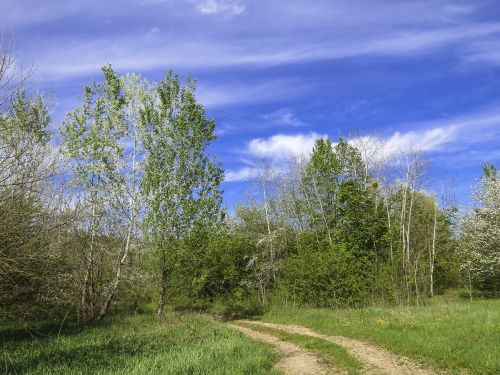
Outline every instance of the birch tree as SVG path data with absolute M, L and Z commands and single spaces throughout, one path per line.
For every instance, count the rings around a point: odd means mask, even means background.
M 119 170 L 119 160 L 123 154 L 123 150 L 118 140 L 126 130 L 121 110 L 125 103 L 119 79 L 109 65 L 102 69 L 106 80 L 102 83 L 95 83 L 90 86 L 85 86 L 83 102 L 81 106 L 69 113 L 61 131 L 63 136 L 63 149 L 66 155 L 71 161 L 74 168 L 74 184 L 82 188 L 82 195 L 87 203 L 88 213 L 85 223 L 89 236 L 89 241 L 84 262 L 84 273 L 81 291 L 80 308 L 80 318 L 85 321 L 92 319 L 94 315 L 96 272 L 96 252 L 104 245 L 99 242 L 99 233 L 103 226 L 100 220 L 105 215 L 107 199 L 111 190 L 116 190 L 124 182 Z
M 113 201 L 117 209 L 115 213 L 123 224 L 123 244 L 118 255 L 113 278 L 106 290 L 104 300 L 99 311 L 99 320 L 105 316 L 113 299 L 117 292 L 124 268 L 133 249 L 138 246 L 138 238 L 137 229 L 143 204 L 143 200 L 139 190 L 139 186 L 143 175 L 143 166 L 141 162 L 146 155 L 142 143 L 142 138 L 144 134 L 140 117 L 140 113 L 144 108 L 146 101 L 155 97 L 153 87 L 150 83 L 134 74 L 128 74 L 120 79 L 120 84 L 125 102 L 121 110 L 124 129 L 117 140 L 122 150 L 117 161 L 117 168 L 121 176 L 119 184 L 114 184 Z

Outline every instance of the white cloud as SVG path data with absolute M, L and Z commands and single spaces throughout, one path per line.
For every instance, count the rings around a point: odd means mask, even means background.
M 387 155 L 402 151 L 407 151 L 411 150 L 420 151 L 436 151 L 446 144 L 452 141 L 456 138 L 458 128 L 456 126 L 453 125 L 445 127 L 439 127 L 422 131 L 411 131 L 404 133 L 396 132 L 383 142 L 383 152 Z
M 423 130 L 413 130 L 404 132 L 397 131 L 387 137 L 373 137 L 369 138 L 361 136 L 350 139 L 350 143 L 359 148 L 371 142 L 376 143 L 373 150 L 369 151 L 371 157 L 377 159 L 386 158 L 400 152 L 418 151 L 425 152 L 436 152 L 455 155 L 459 158 L 483 160 L 496 160 L 500 152 L 495 149 L 479 152 L 472 150 L 466 146 L 473 144 L 479 144 L 500 138 L 500 112 L 495 110 L 475 113 L 465 116 L 416 124 L 412 126 Z M 290 156 L 308 156 L 312 150 L 315 142 L 318 138 L 327 136 L 315 133 L 289 135 L 285 134 L 277 134 L 267 138 L 257 138 L 250 141 L 245 152 L 255 159 L 268 159 L 278 166 L 283 164 Z M 241 181 L 251 179 L 258 174 L 259 169 L 252 166 L 228 172 L 226 181 Z
M 457 140 L 459 127 L 453 125 L 448 126 L 419 131 L 411 131 L 403 133 L 398 131 L 386 138 L 373 139 L 378 143 L 378 157 L 385 157 L 398 152 L 406 152 L 411 150 L 418 151 L 435 151 L 439 150 L 447 144 Z M 247 153 L 257 159 L 270 159 L 278 163 L 286 160 L 291 156 L 308 156 L 312 150 L 315 143 L 318 138 L 326 138 L 325 134 L 312 133 L 291 135 L 283 134 L 277 134 L 267 138 L 257 138 L 250 141 L 247 147 Z M 351 144 L 359 147 L 366 142 L 366 137 L 358 137 L 350 140 Z
M 244 167 L 238 170 L 227 170 L 225 173 L 225 182 L 231 182 L 246 181 L 256 177 L 258 174 L 258 168 L 250 167 Z
M 296 126 L 300 126 L 304 124 L 295 114 L 290 108 L 284 108 L 279 110 L 263 115 L 263 119 L 267 120 L 270 124 L 281 125 Z
M 500 112 L 495 109 L 473 113 L 468 115 L 445 119 L 404 125 L 405 128 L 411 128 L 422 129 L 403 132 L 397 131 L 386 138 L 375 137 L 371 141 L 376 141 L 378 150 L 376 157 L 385 158 L 400 152 L 416 151 L 425 152 L 454 153 L 458 152 L 463 153 L 467 151 L 469 145 L 476 144 L 487 143 L 500 138 Z M 358 137 L 350 140 L 351 144 L 360 147 L 368 142 L 367 137 Z
M 266 139 L 260 138 L 251 140 L 248 145 L 248 152 L 253 156 L 257 158 L 268 158 L 276 160 L 284 160 L 291 156 L 305 156 L 310 153 L 316 140 L 321 137 L 325 137 L 326 136 L 315 133 L 310 133 L 308 134 L 298 134 L 294 135 L 278 134 Z
M 245 9 L 245 5 L 239 1 L 231 0 L 202 0 L 196 5 L 196 9 L 200 12 L 204 14 L 227 13 L 237 15 L 243 13 Z

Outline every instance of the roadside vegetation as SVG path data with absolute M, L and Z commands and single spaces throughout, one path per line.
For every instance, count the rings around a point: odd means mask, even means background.
M 272 322 L 286 324 L 295 324 L 308 327 L 318 332 L 331 335 L 338 335 L 362 339 L 386 348 L 395 353 L 439 369 L 449 370 L 453 373 L 464 371 L 475 374 L 498 374 L 500 370 L 500 355 L 498 351 L 500 344 L 500 300 L 483 300 L 469 301 L 456 297 L 444 296 L 436 298 L 426 306 L 387 307 L 372 307 L 360 309 L 311 309 L 289 306 L 285 308 L 273 308 L 263 316 L 262 320 Z
M 56 325 L 26 329 L 4 326 L 0 327 L 0 336 L 2 341 L 1 372 L 7 374 L 156 374 L 234 374 L 277 374 L 272 368 L 274 357 L 270 346 L 251 341 L 243 335 L 220 324 L 205 316 L 194 314 L 183 314 L 166 312 L 163 324 L 159 325 L 150 314 L 131 316 L 117 316 L 104 323 L 90 326 L 69 325 L 62 328 Z

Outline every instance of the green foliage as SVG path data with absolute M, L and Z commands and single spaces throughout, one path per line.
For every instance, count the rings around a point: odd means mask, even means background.
M 369 258 L 356 255 L 352 248 L 348 249 L 344 244 L 332 247 L 327 247 L 323 250 L 311 252 L 299 250 L 298 254 L 290 258 L 285 264 L 281 282 L 287 290 L 290 301 L 306 305 L 326 307 L 357 306 L 366 304 L 373 276 L 371 263 Z
M 221 302 L 217 301 L 212 305 L 208 311 L 216 316 L 225 320 L 232 320 L 239 319 L 254 318 L 263 314 L 266 310 L 264 306 L 259 302 L 254 299 L 247 299 L 244 301 L 227 300 Z
M 30 99 L 25 91 L 18 91 L 11 101 L 7 113 L 0 116 L 0 132 L 2 141 L 6 144 L 11 144 L 16 141 L 20 141 L 23 137 L 29 136 L 29 142 L 46 144 L 51 135 L 47 128 L 50 122 L 49 112 L 44 102 L 43 97 L 39 96 Z M 24 147 L 28 147 L 28 144 L 18 145 Z M 29 151 L 20 149 L 18 152 Z
M 177 76 L 170 72 L 158 86 L 159 104 L 150 99 L 141 114 L 145 133 L 144 145 L 147 152 L 145 163 L 143 187 L 149 208 L 147 222 L 152 228 L 153 238 L 174 239 L 187 239 L 198 226 L 216 228 L 222 217 L 221 205 L 222 193 L 219 186 L 223 178 L 223 172 L 212 156 L 205 152 L 210 143 L 216 139 L 214 132 L 215 122 L 206 118 L 204 107 L 195 100 L 195 83 L 189 80 L 185 86 L 181 86 Z
M 283 271 L 279 276 L 281 293 L 286 295 L 288 299 L 300 304 L 335 307 L 342 306 L 358 306 L 366 304 L 371 297 L 389 294 L 387 290 L 388 286 L 382 271 L 388 259 L 386 235 L 387 231 L 384 204 L 376 200 L 370 184 L 365 182 L 364 165 L 358 151 L 341 138 L 334 147 L 330 139 L 318 139 L 314 148 L 302 179 L 303 205 L 304 214 L 309 218 L 310 230 L 301 232 L 297 238 L 297 250 L 284 261 Z
M 243 281 L 249 277 L 249 269 L 246 267 L 251 257 L 255 252 L 255 243 L 246 235 L 232 234 L 223 229 L 213 234 L 199 232 L 187 240 L 178 254 L 179 263 L 171 269 L 171 278 L 167 294 L 169 298 L 178 300 L 185 299 L 213 301 L 217 299 L 234 298 L 242 299 L 249 294 L 243 290 Z
M 42 333 L 34 341 L 27 331 L 10 327 L 0 327 L 0 334 L 3 351 L 1 355 L 2 369 L 8 373 L 39 374 L 87 374 L 91 373 L 108 374 L 215 374 L 277 374 L 272 369 L 273 355 L 269 346 L 251 341 L 243 335 L 201 315 L 169 313 L 165 318 L 165 323 L 160 325 L 149 316 L 144 315 L 130 316 L 118 316 L 106 323 L 84 328 L 67 324 L 59 333 L 60 325 L 47 332 L 46 328 L 40 328 L 31 334 Z
M 61 131 L 63 138 L 63 151 L 75 164 L 75 182 L 92 193 L 96 192 L 100 189 L 109 188 L 108 184 L 112 184 L 121 178 L 117 169 L 118 165 L 118 159 L 123 156 L 123 148 L 119 143 L 119 138 L 123 135 L 125 128 L 122 114 L 120 110 L 125 103 L 118 78 L 109 65 L 102 68 L 106 80 L 102 83 L 95 83 L 91 86 L 85 86 L 83 102 L 77 109 L 69 113 Z
M 376 202 L 372 194 L 362 182 L 353 180 L 341 182 L 337 197 L 338 213 L 339 220 L 338 224 L 335 228 L 335 236 L 336 242 L 340 242 L 348 244 L 360 250 L 365 254 L 376 254 L 385 257 L 386 253 L 387 245 L 384 239 L 387 230 L 384 204 Z
M 19 91 L 11 100 L 7 109 L 0 113 L 0 319 L 5 318 L 16 320 L 36 319 L 57 316 L 63 306 L 67 306 L 68 289 L 61 276 L 68 272 L 62 269 L 67 264 L 60 260 L 62 240 L 60 227 L 64 214 L 59 210 L 54 210 L 52 203 L 45 200 L 45 194 L 51 194 L 51 185 L 47 182 L 57 171 L 57 161 L 49 144 L 51 133 L 48 128 L 50 121 L 49 112 L 41 96 L 29 97 L 25 91 Z M 51 201 L 57 202 L 58 194 L 51 195 Z
M 217 230 L 223 220 L 224 212 L 221 207 L 222 193 L 220 187 L 224 174 L 220 166 L 207 151 L 207 147 L 217 138 L 214 133 L 215 122 L 206 118 L 204 107 L 196 101 L 194 81 L 188 80 L 185 86 L 181 85 L 177 76 L 170 71 L 162 82 L 157 86 L 158 102 L 150 97 L 140 115 L 145 135 L 143 141 L 146 154 L 144 162 L 144 176 L 141 186 L 146 200 L 147 212 L 145 222 L 146 232 L 156 254 L 160 280 L 160 299 L 158 307 L 158 317 L 160 318 L 164 302 L 164 298 L 172 273 L 179 270 L 175 265 L 183 261 L 185 251 L 190 247 L 187 241 L 201 231 Z

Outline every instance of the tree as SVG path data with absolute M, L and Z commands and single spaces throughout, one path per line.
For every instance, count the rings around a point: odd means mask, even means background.
M 32 71 L 32 66 L 23 72 L 18 73 L 18 69 L 15 69 L 16 65 L 16 60 L 14 52 L 14 46 L 13 39 L 7 40 L 6 32 L 0 31 L 0 112 L 4 112 L 9 109 L 11 101 L 21 92 L 25 89 L 25 84 L 31 75 Z
M 18 91 L 10 100 L 6 109 L 0 113 L 0 315 L 11 319 L 36 318 L 46 317 L 45 310 L 55 301 L 54 290 L 64 291 L 58 276 L 58 258 L 60 221 L 60 207 L 52 203 L 58 201 L 59 195 L 52 186 L 51 178 L 58 173 L 58 155 L 50 143 L 51 134 L 49 130 L 50 116 L 42 96 L 31 97 L 24 91 Z M 49 283 L 56 288 L 52 289 L 48 287 Z
M 18 188 L 26 191 L 36 190 L 36 186 L 54 175 L 57 158 L 49 144 L 51 134 L 47 129 L 50 122 L 50 117 L 42 97 L 28 98 L 26 92 L 20 90 L 9 104 L 9 109 L 4 113 L 0 115 L 0 189 Z
M 207 147 L 216 139 L 214 132 L 215 122 L 206 118 L 204 107 L 195 100 L 195 81 L 188 80 L 185 86 L 181 85 L 177 76 L 169 70 L 164 81 L 159 83 L 157 90 L 159 100 L 155 102 L 151 99 L 147 102 L 141 116 L 145 131 L 144 146 L 147 153 L 142 186 L 148 210 L 146 219 L 149 237 L 156 255 L 160 276 L 160 286 L 157 318 L 161 321 L 165 300 L 165 295 L 169 280 L 169 276 L 175 263 L 182 260 L 182 243 L 200 228 L 213 228 L 219 225 L 224 216 L 221 208 L 222 194 L 220 187 L 223 177 L 223 172 L 220 166 L 207 151 Z
M 472 198 L 474 206 L 463 214 L 460 222 L 461 232 L 461 251 L 467 261 L 461 266 L 469 272 L 470 286 L 474 285 L 480 288 L 497 292 L 500 286 L 500 173 L 494 164 L 485 164 L 483 168 L 483 175 L 473 192 Z
M 325 139 L 319 138 L 316 142 L 311 154 L 305 173 L 302 179 L 303 192 L 310 204 L 310 209 L 309 216 L 311 221 L 310 225 L 314 228 L 323 227 L 328 239 L 330 246 L 333 242 L 332 233 L 332 228 L 336 223 L 335 201 L 338 188 L 338 178 L 342 171 L 342 167 L 334 152 L 332 143 L 330 138 Z
M 139 187 L 143 174 L 143 167 L 140 161 L 146 156 L 142 141 L 144 133 L 140 116 L 140 112 L 143 108 L 146 101 L 154 96 L 153 86 L 145 80 L 134 74 L 128 74 L 120 79 L 122 93 L 125 103 L 121 109 L 124 126 L 123 132 L 117 134 L 121 137 L 117 140 L 124 145 L 118 159 L 117 168 L 121 176 L 120 183 L 114 185 L 113 200 L 116 207 L 115 214 L 124 224 L 124 235 L 123 248 L 120 252 L 113 279 L 107 289 L 105 298 L 99 313 L 99 320 L 105 316 L 116 293 L 122 276 L 123 269 L 133 248 L 137 243 L 137 236 L 136 232 L 143 203 L 142 195 L 140 193 Z
M 104 231 L 106 227 L 103 222 L 104 218 L 108 213 L 106 207 L 111 207 L 110 201 L 117 190 L 121 190 L 124 180 L 120 170 L 119 159 L 123 157 L 123 147 L 118 140 L 126 130 L 126 125 L 123 119 L 122 109 L 125 103 L 119 78 L 109 65 L 102 68 L 106 80 L 102 83 L 95 83 L 91 86 L 85 86 L 83 103 L 79 108 L 69 113 L 61 131 L 63 136 L 63 150 L 74 166 L 74 184 L 79 186 L 89 212 L 84 219 L 88 229 L 89 237 L 85 260 L 83 283 L 81 291 L 80 316 L 85 321 L 92 319 L 94 315 L 95 296 L 94 291 L 98 276 L 96 260 L 96 252 L 113 244 L 106 240 Z

